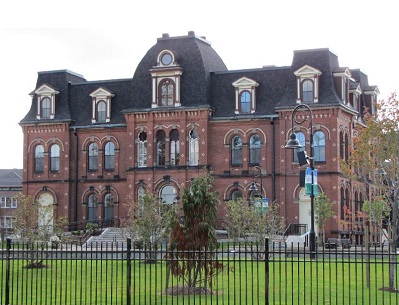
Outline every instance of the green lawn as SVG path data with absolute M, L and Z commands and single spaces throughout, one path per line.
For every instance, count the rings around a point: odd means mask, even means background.
M 350 260 L 310 260 L 284 258 L 279 261 L 277 259 L 269 263 L 269 304 L 278 304 L 399 304 L 399 294 L 382 291 L 380 288 L 388 286 L 388 264 L 373 260 L 370 266 L 370 288 L 367 288 L 367 275 L 365 262 Z M 127 280 L 128 273 L 126 261 L 113 259 L 104 260 L 45 260 L 47 268 L 37 269 L 27 269 L 22 267 L 27 263 L 23 260 L 12 260 L 10 266 L 10 275 L 12 282 L 10 299 L 12 304 L 127 304 L 128 293 Z M 166 263 L 147 264 L 133 259 L 131 273 L 131 304 L 266 304 L 266 263 L 251 260 L 236 262 L 232 260 L 226 261 L 229 271 L 221 274 L 217 279 L 212 288 L 215 294 L 211 295 L 199 295 L 173 296 L 164 294 L 166 282 Z M 0 259 L 1 283 L 5 282 L 5 261 Z M 169 287 L 184 285 L 171 276 Z M 4 303 L 5 287 L 2 283 L 0 300 Z

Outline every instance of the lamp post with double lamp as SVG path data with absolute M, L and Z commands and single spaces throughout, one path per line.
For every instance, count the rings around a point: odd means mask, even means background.
M 308 105 L 304 104 L 300 104 L 293 109 L 291 121 L 292 126 L 290 138 L 287 142 L 285 149 L 298 149 L 302 147 L 294 132 L 294 123 L 297 125 L 303 125 L 304 123 L 308 123 L 308 132 L 310 136 L 310 153 L 308 158 L 310 163 L 311 175 L 311 190 L 310 194 L 311 214 L 311 223 L 310 227 L 309 238 L 310 252 L 311 258 L 315 257 L 316 244 L 315 225 L 314 200 L 314 168 L 313 145 L 313 132 L 312 111 Z

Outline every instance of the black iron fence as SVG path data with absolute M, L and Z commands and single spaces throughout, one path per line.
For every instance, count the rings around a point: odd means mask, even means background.
M 92 244 L 83 246 L 62 243 L 56 248 L 46 244 L 30 245 L 8 241 L 0 252 L 0 304 L 96 304 L 281 304 L 399 304 L 397 252 L 385 247 L 359 247 L 327 249 L 318 246 L 316 253 L 309 253 L 306 247 L 281 243 L 270 243 L 267 239 L 265 245 L 225 242 L 221 242 L 217 248 L 210 251 L 186 248 L 180 249 L 170 248 L 165 244 L 149 249 L 135 249 L 129 240 L 125 243 Z

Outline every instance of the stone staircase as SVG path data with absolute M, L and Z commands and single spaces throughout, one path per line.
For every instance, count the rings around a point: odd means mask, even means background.
M 105 245 L 107 244 L 111 245 L 112 244 L 116 245 L 117 244 L 125 244 L 127 243 L 127 239 L 124 235 L 122 230 L 123 229 L 110 227 L 103 230 L 101 234 L 97 236 L 92 236 L 86 243 L 86 245 L 100 244 L 100 243 Z

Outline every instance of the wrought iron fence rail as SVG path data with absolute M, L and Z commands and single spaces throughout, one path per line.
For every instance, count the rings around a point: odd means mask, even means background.
M 310 253 L 304 245 L 287 245 L 280 243 L 233 243 L 229 242 L 221 243 L 214 249 L 196 249 L 187 245 L 182 249 L 171 248 L 167 243 L 157 247 L 134 249 L 132 241 L 122 243 L 118 242 L 93 244 L 81 246 L 75 244 L 61 243 L 55 249 L 50 243 L 30 248 L 27 244 L 15 242 L 6 244 L 0 252 L 0 304 L 61 304 L 223 304 L 399 304 L 397 252 L 387 247 L 359 247 L 331 249 L 317 248 L 315 253 Z M 200 266 L 213 272 L 203 273 L 203 278 L 197 281 L 196 285 L 190 284 L 196 271 L 193 266 Z

